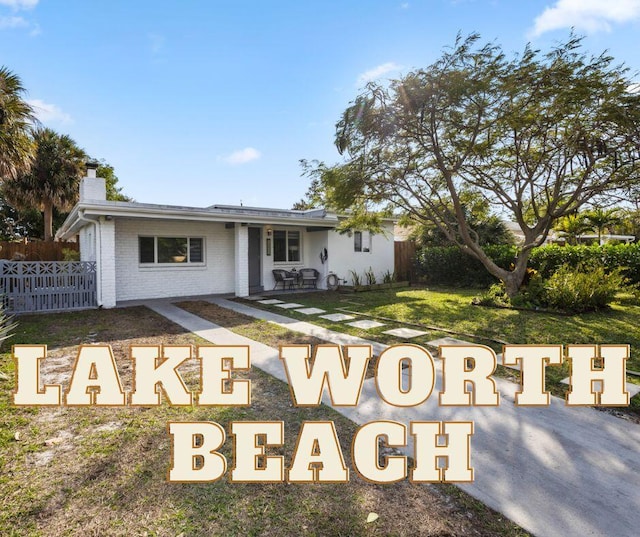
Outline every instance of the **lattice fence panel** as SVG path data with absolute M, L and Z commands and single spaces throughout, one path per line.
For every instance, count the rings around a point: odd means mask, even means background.
M 29 262 L 0 260 L 0 294 L 6 313 L 17 313 L 70 310 L 96 307 L 96 286 L 97 278 L 95 262 Z

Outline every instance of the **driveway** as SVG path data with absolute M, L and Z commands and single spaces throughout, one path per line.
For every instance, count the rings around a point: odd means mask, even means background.
M 411 421 L 475 421 L 475 433 L 471 442 L 471 459 L 476 481 L 459 487 L 479 500 L 500 512 L 538 537 L 569 537 L 600 536 L 631 537 L 637 535 L 640 527 L 640 426 L 592 408 L 567 408 L 563 400 L 553 396 L 550 407 L 534 408 L 515 407 L 514 400 L 517 385 L 504 379 L 495 378 L 501 397 L 500 407 L 439 407 L 436 394 L 442 388 L 442 371 L 438 362 L 435 391 L 425 403 L 415 408 L 391 407 L 379 398 L 373 378 L 365 382 L 359 406 L 352 408 L 334 407 L 337 411 L 359 424 L 382 419 L 407 423 Z M 251 344 L 252 364 L 286 381 L 277 350 L 239 336 L 183 311 L 167 302 L 148 303 L 152 309 L 215 343 Z M 216 298 L 211 302 L 260 318 L 281 323 L 287 327 L 335 342 L 344 342 L 345 335 L 272 313 Z M 359 338 L 349 337 L 354 345 Z M 322 402 L 331 405 L 326 396 Z

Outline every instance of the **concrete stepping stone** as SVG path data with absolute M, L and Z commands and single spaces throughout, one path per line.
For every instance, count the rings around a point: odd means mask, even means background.
M 367 330 L 379 327 L 386 325 L 377 321 L 371 320 L 357 320 L 359 321 L 354 321 L 346 324 L 353 327 Z
M 450 337 L 445 337 L 437 339 L 430 341 L 426 344 L 431 346 L 436 347 L 443 345 L 472 345 L 473 343 L 466 341 Z
M 255 295 L 250 295 L 252 296 L 244 297 L 245 300 L 252 301 L 261 301 L 266 299 L 266 297 L 265 296 Z
M 268 305 L 270 305 L 281 304 L 285 302 L 280 300 L 274 299 L 269 299 L 265 300 L 261 300 L 257 303 Z
M 632 383 L 626 382 L 625 384 L 627 392 L 629 392 L 630 398 L 640 393 L 640 385 Z M 602 385 L 601 381 L 595 381 L 593 384 L 593 388 L 596 392 L 602 390 Z M 568 385 L 570 384 L 570 376 L 560 381 L 562 383 Z
M 276 307 L 287 309 L 301 308 L 305 306 L 303 304 L 293 303 L 279 303 L 281 304 L 276 304 Z
M 297 309 L 294 311 L 307 315 L 312 315 L 326 312 L 326 310 L 321 309 L 312 307 L 308 307 L 310 308 Z
M 334 314 L 321 315 L 318 317 L 325 319 L 335 322 L 350 320 L 355 318 L 355 316 L 341 313 L 332 313 Z
M 409 328 L 401 327 L 402 328 L 397 328 L 385 331 L 382 333 L 402 338 L 406 338 L 408 339 L 417 337 L 423 335 L 427 334 L 427 332 L 413 329 Z

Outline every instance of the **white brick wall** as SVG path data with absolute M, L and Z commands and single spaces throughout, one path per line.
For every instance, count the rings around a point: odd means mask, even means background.
M 318 231 L 314 232 L 305 232 L 304 250 L 306 262 L 305 266 L 309 268 L 314 268 L 318 270 L 320 274 L 317 284 L 317 288 L 326 289 L 326 277 L 328 274 L 328 261 L 323 265 L 320 259 L 320 254 L 323 249 L 328 247 L 328 235 L 332 231 Z
M 91 247 L 94 243 L 102 252 L 100 296 L 104 307 L 114 307 L 116 301 L 236 292 L 239 297 L 248 294 L 248 227 L 237 224 L 235 229 L 226 229 L 223 223 L 187 222 L 164 220 L 118 218 L 110 221 L 104 220 L 100 223 L 99 237 L 95 237 L 97 230 L 92 226 L 86 226 L 80 233 L 82 260 L 92 260 L 101 254 Z M 302 228 L 298 228 L 302 233 L 302 261 L 296 264 L 278 265 L 285 269 L 311 267 L 318 269 L 322 275 L 318 287 L 325 287 L 327 273 L 331 271 L 350 281 L 350 270 L 356 270 L 361 275 L 371 266 L 380 282 L 386 270 L 393 271 L 394 262 L 393 238 L 390 225 L 388 235 L 373 235 L 371 252 L 353 252 L 353 238 L 333 231 L 307 232 Z M 198 237 L 204 238 L 205 262 L 203 266 L 182 264 L 167 266 L 139 265 L 138 238 L 139 236 Z M 271 256 L 265 256 L 266 232 L 262 233 L 262 279 L 265 289 L 273 288 L 273 243 Z M 328 250 L 329 261 L 324 265 L 320 264 L 319 253 L 325 246 Z
M 371 252 L 354 252 L 354 237 L 347 234 L 340 234 L 335 231 L 329 231 L 328 262 L 328 269 L 337 274 L 340 278 L 345 279 L 352 284 L 351 270 L 355 271 L 360 275 L 362 284 L 367 284 L 363 273 L 371 267 L 376 275 L 377 282 L 381 284 L 384 271 L 394 272 L 394 248 L 393 225 L 389 223 L 382 224 L 386 234 L 374 234 L 371 239 Z
M 98 287 L 98 300 L 101 305 L 106 308 L 116 307 L 116 262 L 113 254 L 116 242 L 115 225 L 115 220 L 106 220 L 101 216 L 98 231 L 99 235 L 97 243 L 99 250 L 97 253 L 101 259 L 99 266 L 99 275 L 101 283 Z
M 106 200 L 106 184 L 104 178 L 90 177 L 86 177 L 81 180 L 79 195 L 80 201 L 93 200 Z
M 235 292 L 234 280 L 234 229 L 225 229 L 224 223 L 213 223 L 146 220 L 141 219 L 117 219 L 115 229 L 115 279 L 117 287 L 116 297 L 118 301 L 136 299 L 170 297 Z M 205 266 L 178 265 L 166 267 L 139 265 L 138 235 L 147 235 L 185 237 L 204 237 Z

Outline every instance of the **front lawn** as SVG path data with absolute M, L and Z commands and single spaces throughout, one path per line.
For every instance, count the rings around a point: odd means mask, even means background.
M 247 374 L 252 383 L 252 405 L 248 408 L 216 407 L 172 407 L 165 404 L 155 408 L 17 408 L 10 403 L 15 384 L 13 361 L 6 347 L 0 357 L 0 536 L 98 535 L 149 536 L 222 536 L 375 535 L 526 536 L 523 530 L 452 486 L 421 486 L 406 481 L 387 486 L 363 482 L 352 472 L 349 484 L 296 485 L 292 484 L 229 484 L 226 479 L 209 484 L 179 484 L 166 482 L 171 448 L 166 421 L 215 421 L 227 428 L 229 421 L 284 421 L 285 446 L 281 453 L 288 463 L 302 420 L 334 421 L 348 467 L 352 468 L 349 447 L 357 426 L 328 407 L 293 408 L 287 385 L 254 368 Z M 42 365 L 41 382 L 67 384 L 78 344 L 105 343 L 111 344 L 125 390 L 131 389 L 131 368 L 128 353 L 130 344 L 205 344 L 203 340 L 145 308 L 122 309 L 21 317 L 12 344 L 48 344 L 50 353 Z M 315 343 L 307 338 L 233 312 L 212 308 L 207 311 L 214 322 L 269 342 Z M 194 361 L 184 372 L 187 385 L 196 392 L 200 383 Z M 222 453 L 231 460 L 231 440 L 227 441 Z M 370 512 L 380 515 L 376 522 L 366 523 Z
M 549 313 L 483 307 L 472 304 L 472 298 L 483 292 L 479 289 L 433 288 L 404 288 L 344 294 L 338 292 L 288 293 L 275 297 L 288 302 L 297 302 L 309 307 L 317 307 L 327 311 L 357 314 L 380 320 L 385 326 L 368 330 L 353 328 L 342 322 L 332 322 L 316 316 L 310 316 L 272 306 L 265 306 L 255 302 L 247 303 L 302 320 L 309 321 L 327 328 L 390 344 L 401 341 L 382 332 L 399 326 L 428 327 L 426 335 L 409 340 L 420 345 L 444 335 L 490 346 L 499 353 L 502 348 L 501 342 L 517 344 L 630 344 L 631 356 L 627 364 L 628 370 L 640 371 L 640 306 L 636 297 L 621 293 L 609 310 L 568 316 Z M 562 396 L 568 387 L 559 382 L 570 374 L 566 363 L 562 368 L 547 367 L 547 383 L 552 393 Z M 630 412 L 640 415 L 640 396 L 632 399 Z M 500 368 L 499 374 L 513 377 L 513 373 Z M 628 381 L 640 382 L 637 377 L 629 376 Z
M 392 319 L 399 323 L 413 323 L 435 328 L 422 338 L 425 342 L 438 332 L 437 327 L 456 332 L 459 338 L 463 334 L 476 334 L 478 342 L 503 341 L 514 344 L 550 344 L 625 343 L 631 345 L 631 358 L 628 363 L 629 369 L 640 370 L 640 304 L 630 295 L 620 295 L 609 310 L 569 316 L 518 310 L 490 308 L 472 305 L 472 298 L 483 292 L 479 289 L 431 288 L 406 288 L 344 294 L 338 292 L 286 294 L 276 297 L 282 300 L 302 303 L 306 306 L 321 308 L 328 311 L 349 311 L 381 318 Z M 334 323 L 315 316 L 311 317 L 290 310 L 284 311 L 277 307 L 269 306 L 270 310 L 313 322 L 330 328 L 343 327 L 347 332 L 352 330 L 343 323 Z M 379 340 L 376 336 L 390 327 L 386 326 L 374 330 L 358 331 L 358 335 Z M 500 349 L 500 344 L 495 344 L 496 351 Z M 249 304 L 261 306 L 255 302 Z

